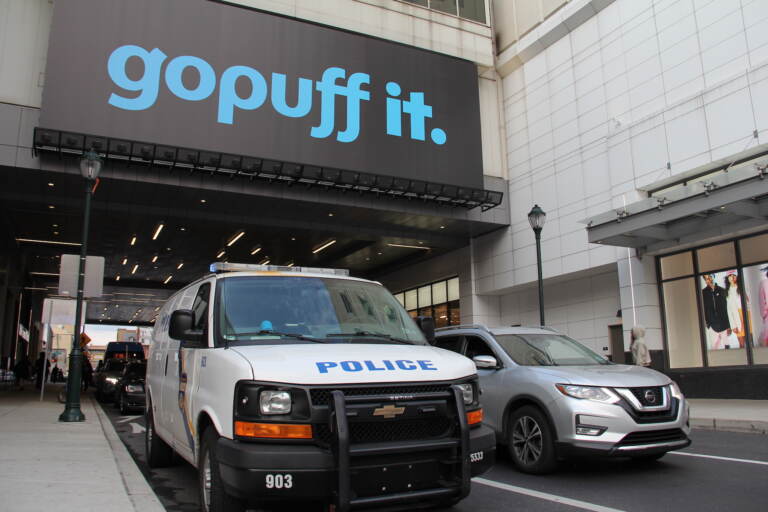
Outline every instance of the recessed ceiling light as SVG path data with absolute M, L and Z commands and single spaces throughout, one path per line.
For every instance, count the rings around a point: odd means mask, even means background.
M 55 183 L 53 182 L 48 182 L 48 186 L 50 187 L 54 187 L 55 185 Z
M 203 204 L 207 202 L 206 199 L 200 199 L 200 203 L 204 203 Z
M 172 275 L 169 275 L 163 282 L 163 284 L 167 284 L 172 278 Z
M 182 263 L 181 261 L 177 266 L 177 270 L 180 270 L 184 265 L 183 261 Z
M 54 228 L 58 228 L 60 226 L 57 224 L 52 224 L 53 229 Z
M 254 247 L 250 253 L 250 255 L 254 255 L 261 251 L 263 249 L 259 246 L 255 247 Z
M 225 251 L 223 250 L 221 250 L 216 256 L 216 258 L 220 258 L 225 255 Z
M 123 257 L 125 258 L 122 261 L 122 265 L 124 266 L 126 265 L 128 261 L 127 257 Z
M 186 231 L 186 229 L 187 228 L 183 227 L 178 228 L 181 230 L 179 231 Z
M 58 231 L 54 231 L 53 234 L 55 235 L 59 235 L 59 232 Z
M 265 258 L 258 264 L 265 265 L 266 265 L 270 263 L 270 259 L 269 258 Z
M 295 237 L 291 237 L 291 241 L 296 241 L 296 238 Z
M 48 205 L 48 208 L 51 209 L 55 209 L 55 206 L 53 205 Z
M 116 281 L 120 281 L 120 274 L 117 274 L 115 279 Z
M 229 240 L 226 247 L 230 247 L 235 243 L 242 237 L 243 237 L 245 233 L 244 231 L 240 231 Z
M 155 312 L 159 311 L 160 307 L 158 307 L 160 306 L 156 307 L 154 311 L 157 311 Z
M 329 217 L 333 217 L 334 215 L 334 214 L 329 212 L 328 215 Z
M 155 263 L 158 259 L 158 255 L 154 255 L 151 261 L 153 263 Z
M 445 227 L 446 226 L 442 225 L 441 224 L 440 229 L 445 229 Z
M 135 264 L 132 269 L 131 274 L 135 274 L 139 266 L 138 264 Z
M 377 252 L 377 255 L 382 255 L 382 252 Z
M 160 222 L 153 233 L 152 240 L 156 240 L 164 227 L 164 223 L 162 222 Z
M 130 244 L 132 246 L 136 244 L 137 239 L 136 235 L 133 235 L 131 239 Z
M 332 239 L 318 247 L 311 252 L 314 254 L 316 254 L 336 243 L 336 239 Z
M 387 245 L 391 247 L 405 248 L 414 249 L 427 250 L 431 250 L 431 248 L 426 246 L 418 246 L 403 244 L 398 244 L 388 243 Z
M 294 266 L 294 262 L 290 262 L 285 266 L 289 267 L 293 267 Z

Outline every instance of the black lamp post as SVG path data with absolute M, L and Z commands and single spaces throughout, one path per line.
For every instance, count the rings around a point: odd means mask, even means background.
M 94 186 L 102 167 L 102 163 L 95 151 L 91 150 L 84 154 L 80 164 L 81 173 L 86 182 L 85 195 L 85 205 L 80 258 L 79 263 L 74 333 L 70 358 L 65 409 L 59 417 L 59 421 L 66 422 L 79 422 L 84 421 L 85 417 L 80 408 L 80 394 L 82 382 L 82 361 L 83 357 L 80 334 L 82 327 L 81 323 L 85 267 L 89 230 L 91 199 L 94 190 Z
M 543 292 L 543 283 L 542 272 L 540 235 L 546 219 L 546 213 L 537 205 L 534 206 L 528 215 L 529 222 L 535 234 L 537 255 L 538 283 L 539 306 L 540 318 L 540 325 L 545 325 L 544 315 Z

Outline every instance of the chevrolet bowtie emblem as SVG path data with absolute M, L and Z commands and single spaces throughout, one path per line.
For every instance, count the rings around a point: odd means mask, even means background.
M 406 407 L 397 407 L 393 405 L 387 405 L 380 408 L 375 409 L 373 413 L 374 416 L 381 416 L 387 419 L 391 419 L 399 415 L 404 413 Z

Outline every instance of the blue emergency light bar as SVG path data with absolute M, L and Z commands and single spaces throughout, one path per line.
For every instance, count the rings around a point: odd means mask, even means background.
M 324 274 L 349 277 L 349 269 L 339 269 L 312 267 L 281 266 L 275 265 L 248 264 L 224 262 L 215 262 L 210 265 L 210 271 L 213 273 L 252 271 L 263 272 L 280 272 L 301 273 Z

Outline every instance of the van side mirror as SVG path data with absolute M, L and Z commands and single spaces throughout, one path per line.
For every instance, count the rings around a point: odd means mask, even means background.
M 203 331 L 196 331 L 192 330 L 194 323 L 194 312 L 190 310 L 177 310 L 172 313 L 169 325 L 169 334 L 170 338 L 180 340 L 183 347 L 190 348 L 201 348 L 206 346 L 205 341 L 205 337 Z
M 478 369 L 498 369 L 498 364 L 497 360 L 492 356 L 484 355 L 474 356 L 473 361 Z
M 435 329 L 434 318 L 430 316 L 419 316 L 415 319 L 418 326 L 423 333 L 427 340 L 430 345 L 434 345 L 435 341 Z

